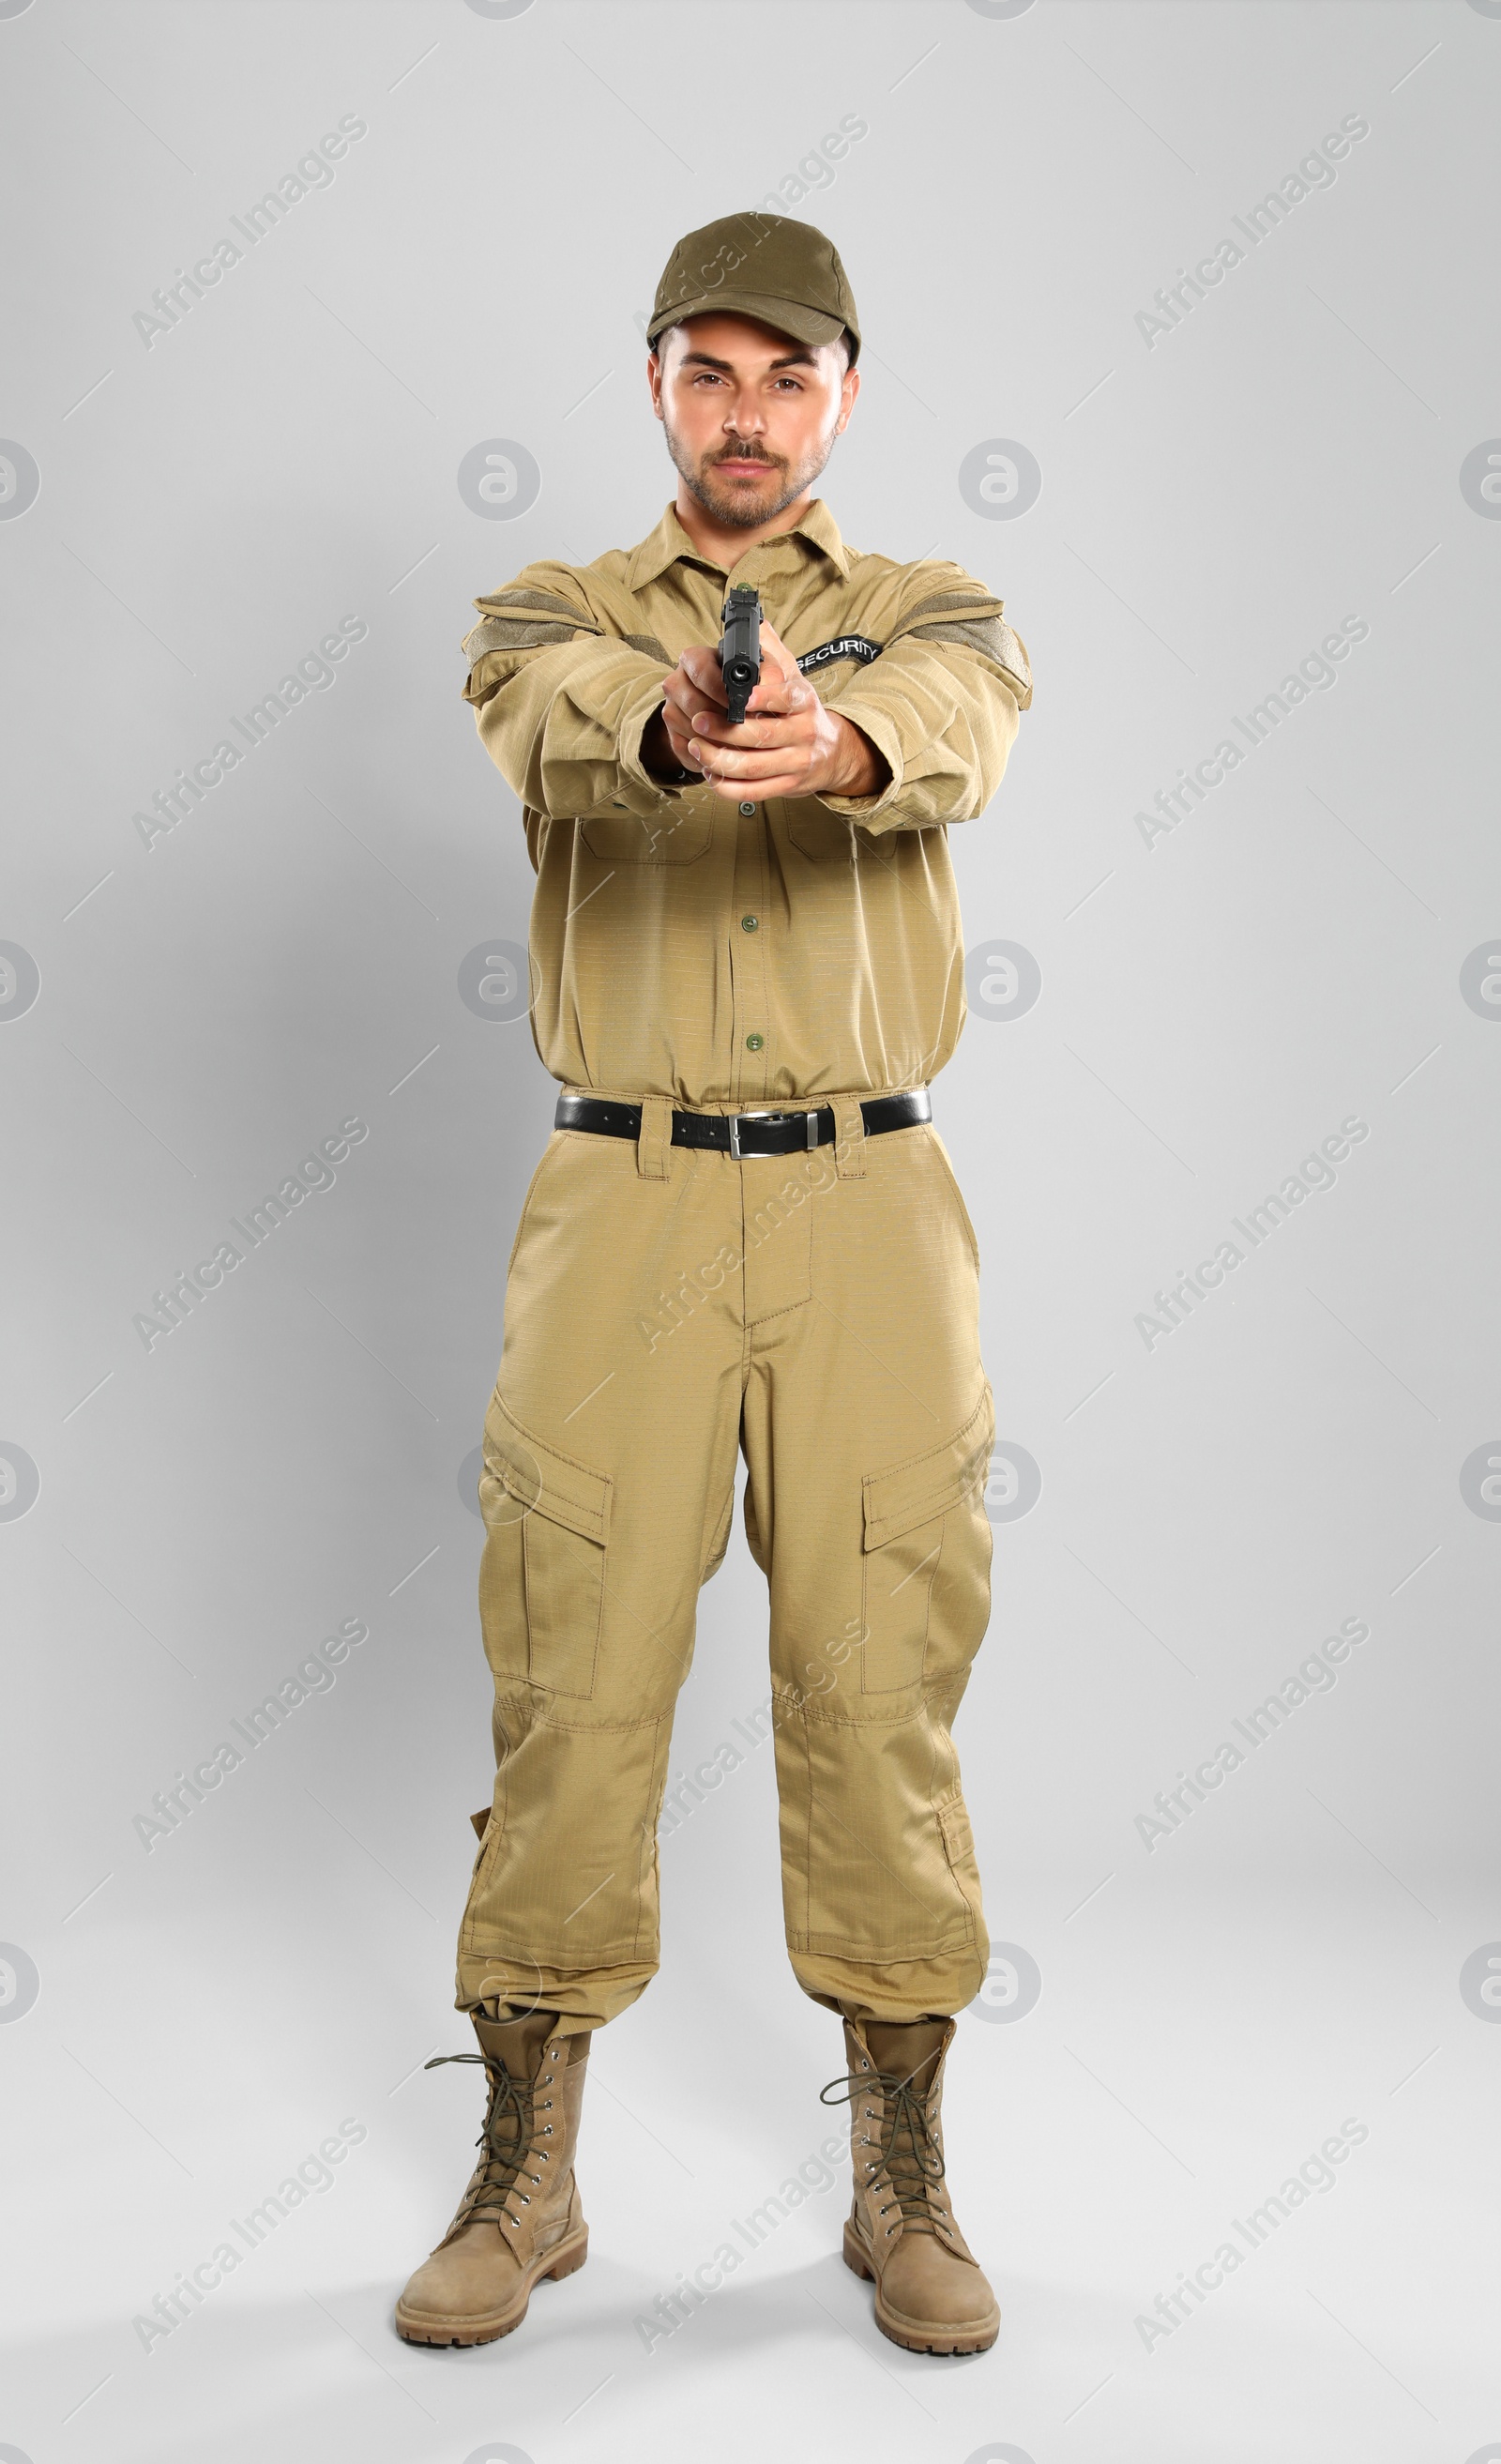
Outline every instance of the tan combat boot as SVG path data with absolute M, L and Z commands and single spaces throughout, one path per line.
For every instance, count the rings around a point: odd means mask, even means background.
M 941 2082 L 945 2058 L 956 2030 L 952 2018 L 931 2018 L 909 2024 L 844 2021 L 848 2081 L 830 2081 L 823 2101 L 850 2101 L 854 2203 L 843 2232 L 843 2256 L 857 2275 L 875 2281 L 875 2322 L 889 2339 L 907 2349 L 946 2354 L 985 2351 L 997 2340 L 1000 2313 L 990 2286 L 970 2254 L 953 2217 L 946 2182 L 941 2122 Z
M 584 2264 L 588 2236 L 573 2170 L 590 2035 L 554 2035 L 557 2014 L 543 2012 L 502 2023 L 471 2013 L 482 2052 L 437 2058 L 484 2063 L 489 2090 L 478 2163 L 448 2233 L 408 2282 L 395 2308 L 397 2331 L 408 2341 L 437 2345 L 472 2345 L 505 2336 L 524 2321 L 532 2288 L 542 2275 L 560 2279 Z

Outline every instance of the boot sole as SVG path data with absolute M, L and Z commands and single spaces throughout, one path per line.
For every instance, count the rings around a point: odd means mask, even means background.
M 470 2319 L 453 2320 L 409 2312 L 399 2299 L 395 2312 L 396 2331 L 406 2341 L 435 2347 L 471 2346 L 498 2340 L 519 2328 L 527 2316 L 531 2293 L 542 2277 L 559 2280 L 581 2269 L 587 2257 L 588 2231 L 587 2226 L 558 2245 L 526 2275 L 520 2306 Z
M 911 2319 L 884 2304 L 879 2278 L 850 2223 L 845 2224 L 841 2250 L 845 2262 L 857 2276 L 875 2284 L 874 2316 L 879 2329 L 891 2341 L 904 2349 L 939 2355 L 969 2354 L 988 2350 L 997 2342 L 1000 2321 L 998 2306 L 988 2319 L 962 2323 L 927 2322 Z

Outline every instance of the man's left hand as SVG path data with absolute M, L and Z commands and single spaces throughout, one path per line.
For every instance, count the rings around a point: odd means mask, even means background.
M 664 687 L 663 719 L 674 755 L 681 766 L 700 772 L 716 793 L 729 800 L 830 796 L 859 798 L 875 794 L 890 781 L 887 761 L 856 725 L 825 707 L 768 622 L 761 627 L 762 677 L 748 703 L 746 722 L 734 727 L 728 721 L 725 690 L 715 650 L 704 647 L 685 650 Z

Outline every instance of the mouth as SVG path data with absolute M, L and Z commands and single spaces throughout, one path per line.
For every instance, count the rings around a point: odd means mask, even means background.
M 722 456 L 713 460 L 710 466 L 714 471 L 734 477 L 773 473 L 778 466 L 767 458 L 755 456 Z

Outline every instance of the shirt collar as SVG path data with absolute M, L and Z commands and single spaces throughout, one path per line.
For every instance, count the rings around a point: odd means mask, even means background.
M 626 587 L 639 592 L 677 561 L 692 561 L 715 571 L 721 570 L 697 549 L 681 523 L 673 503 L 668 504 L 656 529 L 631 552 L 625 576 Z M 849 555 L 832 514 L 823 500 L 815 497 L 802 519 L 788 532 L 776 534 L 760 544 L 772 549 L 784 539 L 803 538 L 835 566 L 841 579 L 848 580 Z

